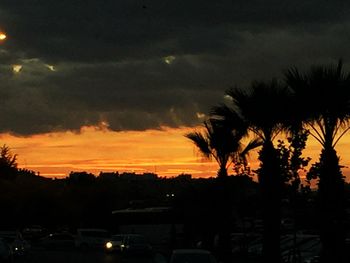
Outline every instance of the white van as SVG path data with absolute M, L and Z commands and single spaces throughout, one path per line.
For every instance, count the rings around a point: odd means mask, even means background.
M 104 248 L 105 244 L 110 240 L 111 236 L 109 232 L 107 230 L 103 229 L 91 229 L 86 228 L 84 229 L 77 229 L 77 234 L 75 242 L 76 247 L 84 249 L 91 248 Z

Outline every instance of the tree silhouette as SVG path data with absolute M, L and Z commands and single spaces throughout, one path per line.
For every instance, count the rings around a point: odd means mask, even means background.
M 296 123 L 296 119 L 292 124 L 298 124 L 289 126 L 289 135 L 287 139 L 288 144 L 285 144 L 284 140 L 278 140 L 277 150 L 279 151 L 279 155 L 281 167 L 282 177 L 285 181 L 285 198 L 288 198 L 290 211 L 293 218 L 293 246 L 289 253 L 290 261 L 295 263 L 300 261 L 300 254 L 297 245 L 297 232 L 299 223 L 298 216 L 299 206 L 302 190 L 305 189 L 300 177 L 300 172 L 307 172 L 306 168 L 308 165 L 311 158 L 302 156 L 303 150 L 305 149 L 308 136 L 308 130 L 303 129 L 300 122 Z M 307 187 L 309 187 L 308 183 Z
M 350 116 L 350 74 L 343 71 L 343 64 L 340 60 L 337 65 L 321 66 L 315 66 L 305 73 L 302 73 L 295 67 L 288 70 L 285 75 L 287 83 L 294 93 L 295 99 L 302 108 L 301 114 L 304 124 L 310 131 L 310 135 L 316 139 L 321 145 L 322 149 L 319 162 L 312 167 L 310 176 L 319 179 L 318 185 L 319 201 L 319 210 L 320 230 L 322 246 L 322 262 L 343 262 L 343 251 L 345 243 L 344 228 L 344 179 L 335 147 L 339 141 L 350 128 L 349 124 Z
M 218 178 L 227 177 L 228 173 L 227 172 L 228 167 L 233 163 L 240 163 L 247 164 L 247 156 L 251 150 L 261 145 L 261 142 L 257 139 L 251 140 L 244 148 L 241 141 L 246 134 L 246 131 L 241 120 L 237 126 L 235 122 L 236 128 L 221 121 L 214 119 L 210 119 L 204 122 L 204 126 L 205 130 L 204 133 L 198 132 L 192 132 L 184 135 L 194 143 L 204 157 L 209 159 L 214 158 L 219 165 L 219 169 L 217 174 Z
M 264 230 L 263 235 L 263 262 L 280 262 L 280 228 L 281 220 L 280 207 L 283 178 L 281 178 L 281 166 L 277 150 L 272 143 L 276 136 L 284 130 L 283 124 L 286 115 L 289 110 L 286 102 L 289 95 L 288 90 L 284 87 L 276 80 L 268 82 L 253 82 L 249 90 L 245 90 L 236 88 L 227 91 L 225 94 L 232 98 L 233 106 L 222 105 L 213 109 L 214 116 L 219 116 L 229 122 L 235 114 L 242 116 L 249 130 L 253 132 L 262 142 L 262 148 L 259 153 L 260 166 L 257 171 L 262 197 Z
M 227 169 L 231 163 L 247 165 L 247 156 L 251 150 L 261 145 L 260 139 L 251 140 L 244 148 L 241 141 L 248 132 L 243 121 L 238 115 L 234 115 L 235 120 L 229 123 L 222 119 L 216 119 L 212 118 L 204 122 L 205 129 L 204 133 L 194 132 L 184 135 L 192 141 L 206 158 L 214 158 L 217 162 L 219 166 L 216 183 L 216 192 L 214 196 L 216 200 L 216 208 L 214 213 L 216 216 L 215 229 L 216 233 L 214 245 L 214 249 L 220 259 L 224 262 L 229 262 L 230 252 L 230 239 L 231 215 L 230 190 L 228 186 L 228 176 Z M 231 120 L 234 117 L 231 114 Z
M 16 154 L 12 154 L 10 149 L 7 145 L 3 145 L 0 149 L 0 178 L 7 179 L 13 179 L 16 177 L 17 173 L 17 156 Z

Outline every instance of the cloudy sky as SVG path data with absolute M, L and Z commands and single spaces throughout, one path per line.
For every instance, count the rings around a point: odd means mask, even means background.
M 162 135 L 173 136 L 178 148 L 181 137 L 183 151 L 167 161 L 176 163 L 177 158 L 198 159 L 191 146 L 183 137 L 183 131 L 200 124 L 210 107 L 222 101 L 224 90 L 236 85 L 243 86 L 255 79 L 267 79 L 280 76 L 283 70 L 291 66 L 306 67 L 316 63 L 331 63 L 342 57 L 347 68 L 350 60 L 350 5 L 343 1 L 263 1 L 223 0 L 219 1 L 199 0 L 59 0 L 1 0 L 0 5 L 0 29 L 7 34 L 7 40 L 0 43 L 0 113 L 2 140 L 17 152 L 21 163 L 34 168 L 53 165 L 44 160 L 49 147 L 44 136 L 51 138 L 51 142 L 61 142 L 54 147 L 68 147 L 70 151 L 59 156 L 60 148 L 55 148 L 55 159 L 66 160 L 67 169 L 77 169 L 83 166 L 72 166 L 73 153 L 85 144 L 73 145 L 71 136 L 77 141 L 90 139 L 86 134 L 94 130 L 100 141 L 95 146 L 96 155 L 79 161 L 112 159 L 119 144 L 107 150 L 98 148 L 105 138 L 112 136 L 115 142 L 122 143 L 125 139 L 158 130 Z M 124 160 L 123 165 L 135 163 L 140 158 L 149 161 L 149 156 L 134 156 L 130 153 L 129 160 Z M 160 136 L 143 138 L 143 143 L 155 142 Z M 128 146 L 142 148 L 142 142 Z M 110 152 L 110 156 L 99 157 L 102 152 Z M 31 157 L 34 151 L 44 156 Z M 168 146 L 166 152 L 173 152 L 172 147 Z M 186 164 L 183 164 L 182 170 L 186 171 Z M 153 152 L 148 149 L 141 152 Z

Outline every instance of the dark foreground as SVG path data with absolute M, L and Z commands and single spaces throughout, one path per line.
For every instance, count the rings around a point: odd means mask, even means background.
M 95 262 L 104 263 L 116 263 L 120 262 L 127 263 L 150 263 L 157 262 L 160 260 L 157 260 L 158 256 L 146 257 L 143 256 L 123 257 L 117 254 L 107 254 L 101 251 L 92 251 L 70 250 L 49 250 L 33 249 L 25 256 L 15 259 L 14 262 L 23 263 L 91 263 Z
M 167 263 L 168 261 L 167 257 L 159 253 L 155 253 L 154 255 L 150 256 L 122 256 L 119 254 L 108 254 L 101 251 L 94 251 L 68 250 L 54 250 L 32 249 L 28 255 L 15 259 L 13 263 L 80 263 Z M 239 263 L 255 263 L 256 261 L 249 260 L 249 261 L 238 259 L 240 258 L 235 258 L 232 262 Z

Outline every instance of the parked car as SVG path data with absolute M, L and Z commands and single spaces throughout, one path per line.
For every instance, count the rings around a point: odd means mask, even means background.
M 217 261 L 210 251 L 201 249 L 175 249 L 177 250 L 173 250 L 173 251 L 170 258 L 170 263 L 217 263 Z
M 0 238 L 1 238 L 7 243 L 11 250 L 14 257 L 26 255 L 29 251 L 31 247 L 29 243 L 25 240 L 24 240 L 22 236 L 19 232 L 15 231 L 1 231 L 0 234 Z
M 30 226 L 23 228 L 22 233 L 23 237 L 25 240 L 36 241 L 45 236 L 48 234 L 47 229 L 44 228 L 38 225 L 34 225 Z
M 146 240 L 145 236 L 138 234 L 129 234 L 124 236 L 121 245 L 120 244 L 121 252 L 124 254 L 133 255 L 131 254 L 140 255 L 151 255 L 152 253 L 152 247 Z
M 75 247 L 75 237 L 72 235 L 68 233 L 53 233 L 41 239 L 40 238 L 39 244 L 43 247 L 49 249 L 67 249 L 71 248 L 71 249 Z
M 111 235 L 110 234 L 107 230 L 101 229 L 77 229 L 77 235 L 75 241 L 75 243 L 76 247 L 84 249 L 91 248 L 104 248 L 107 242 L 111 239 Z
M 112 235 L 111 239 L 107 242 L 106 241 L 105 250 L 107 252 L 120 252 L 121 250 L 121 246 L 123 242 L 123 240 L 126 235 L 124 234 L 120 234 L 116 235 Z
M 0 262 L 12 262 L 13 260 L 13 255 L 12 251 L 10 247 L 7 243 L 3 238 L 0 238 Z

